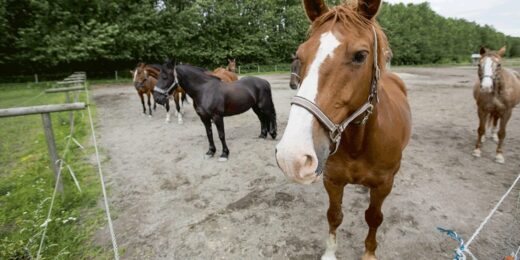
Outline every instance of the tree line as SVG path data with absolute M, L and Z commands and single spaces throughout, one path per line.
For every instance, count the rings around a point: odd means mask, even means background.
M 85 70 L 92 74 L 130 68 L 140 61 L 161 62 L 167 57 L 180 61 L 210 68 L 223 65 L 228 58 L 236 58 L 239 64 L 264 64 L 287 63 L 299 44 L 305 40 L 309 23 L 303 10 L 301 0 L 106 0 L 77 1 L 60 0 L 0 0 L 0 76 L 44 72 L 69 72 L 75 70 Z M 387 33 L 394 56 L 394 64 L 424 64 L 468 61 L 470 54 L 478 51 L 481 45 L 495 49 L 508 44 L 508 56 L 520 56 L 520 38 L 508 36 L 489 26 L 483 26 L 461 19 L 445 18 L 435 13 L 428 4 L 384 4 L 377 19 Z M 341 0 L 328 0 L 330 5 L 340 4 Z

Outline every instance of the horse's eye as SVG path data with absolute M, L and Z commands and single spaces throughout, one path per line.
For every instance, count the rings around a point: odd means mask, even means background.
M 366 51 L 359 51 L 355 53 L 353 58 L 353 62 L 357 64 L 361 64 L 364 63 L 368 55 L 368 52 Z

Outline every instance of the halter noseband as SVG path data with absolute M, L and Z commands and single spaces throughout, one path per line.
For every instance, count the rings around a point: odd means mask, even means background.
M 329 117 L 325 115 L 319 107 L 313 102 L 301 96 L 294 96 L 291 102 L 291 105 L 296 105 L 305 109 L 317 118 L 329 132 L 329 137 L 334 147 L 330 155 L 334 154 L 338 148 L 341 140 L 341 136 L 348 126 L 351 123 L 358 117 L 365 113 L 365 115 L 359 124 L 364 125 L 373 111 L 374 105 L 373 106 L 374 99 L 377 103 L 379 101 L 377 91 L 378 82 L 380 78 L 380 70 L 378 64 L 378 45 L 377 34 L 374 27 L 372 27 L 374 35 L 374 72 L 371 84 L 371 87 L 367 102 L 358 109 L 339 124 L 334 123 Z
M 166 95 L 175 87 L 179 84 L 178 80 L 177 71 L 176 73 L 176 68 L 174 68 L 174 82 L 171 84 L 169 88 L 165 90 L 157 87 L 154 88 L 154 91 L 156 91 L 162 94 Z

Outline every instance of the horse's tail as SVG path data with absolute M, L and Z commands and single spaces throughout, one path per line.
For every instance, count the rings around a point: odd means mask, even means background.
M 267 99 L 269 100 L 266 100 L 267 104 L 268 104 L 266 108 L 268 115 L 267 114 L 268 119 L 268 123 L 269 133 L 273 139 L 276 139 L 277 133 L 277 129 L 276 112 L 272 98 L 271 88 L 270 84 L 266 81 L 267 90 L 266 88 Z

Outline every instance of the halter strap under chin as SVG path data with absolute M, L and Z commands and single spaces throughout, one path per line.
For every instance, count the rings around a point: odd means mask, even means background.
M 154 91 L 158 92 L 162 94 L 168 95 L 169 92 L 180 83 L 178 81 L 177 71 L 176 73 L 176 68 L 174 68 L 174 81 L 170 86 L 169 88 L 165 90 L 157 87 L 157 86 L 154 87 Z
M 338 148 L 341 140 L 341 136 L 348 126 L 351 123 L 358 117 L 365 113 L 365 117 L 358 123 L 363 125 L 367 122 L 370 115 L 372 114 L 374 106 L 374 102 L 379 102 L 377 90 L 378 84 L 380 77 L 380 71 L 378 63 L 378 45 L 377 34 L 374 27 L 372 27 L 374 35 L 374 51 L 373 76 L 370 91 L 367 102 L 366 102 L 358 109 L 339 124 L 334 123 L 329 117 L 325 115 L 319 107 L 312 101 L 300 96 L 294 96 L 290 104 L 299 106 L 305 109 L 315 116 L 329 132 L 329 137 L 334 147 L 330 155 L 334 154 Z

